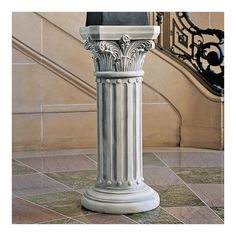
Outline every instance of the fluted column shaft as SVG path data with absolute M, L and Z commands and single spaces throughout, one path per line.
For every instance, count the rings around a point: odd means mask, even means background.
M 133 187 L 140 184 L 143 180 L 142 169 L 142 141 L 141 118 L 142 77 L 133 77 L 127 78 L 120 75 L 119 78 L 110 78 L 110 79 L 99 77 L 97 79 L 97 99 L 98 149 L 98 171 L 97 186 L 108 186 L 124 188 Z

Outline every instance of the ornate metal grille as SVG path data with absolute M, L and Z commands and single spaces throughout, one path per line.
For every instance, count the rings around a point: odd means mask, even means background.
M 159 46 L 163 46 L 167 49 L 174 55 L 180 59 L 184 61 L 190 66 L 200 73 L 205 83 L 209 86 L 214 90 L 216 94 L 222 96 L 224 89 L 224 52 L 223 48 L 224 42 L 224 31 L 217 29 L 202 29 L 197 26 L 191 21 L 190 16 L 188 12 L 177 12 L 175 17 L 168 19 L 170 25 L 169 27 L 170 31 L 168 37 L 170 37 L 169 42 L 168 49 L 164 44 Z M 161 27 L 164 27 L 163 23 L 162 23 L 166 13 L 158 12 L 156 15 L 156 20 L 159 25 L 162 24 Z M 165 28 L 161 31 L 166 33 Z M 165 40 L 166 36 L 162 38 Z

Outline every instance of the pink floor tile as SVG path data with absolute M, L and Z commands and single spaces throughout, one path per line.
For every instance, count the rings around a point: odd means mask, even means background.
M 35 223 L 52 220 L 58 219 L 63 217 L 61 214 L 54 212 L 31 203 L 21 199 L 13 199 L 12 206 L 12 223 L 15 224 L 26 224 Z
M 186 206 L 187 207 L 170 207 L 164 208 L 166 211 L 184 223 L 189 224 L 222 224 L 223 222 L 212 210 L 207 207 L 203 206 L 190 207 Z
M 180 178 L 175 175 L 169 168 L 165 167 L 156 166 L 152 167 L 149 166 L 144 168 L 144 182 L 150 185 L 171 185 L 182 184 L 183 182 Z
M 223 207 L 224 205 L 224 185 L 222 184 L 189 184 L 189 186 L 192 190 L 194 192 L 209 206 L 214 207 Z
M 173 167 L 223 167 L 224 163 L 224 155 L 222 151 L 218 151 L 220 152 L 158 152 L 156 153 L 159 158 L 168 166 Z
M 89 170 L 93 170 L 97 168 L 97 166 L 95 162 L 89 159 L 83 155 L 75 155 L 71 156 L 57 156 L 47 157 L 27 158 L 23 158 L 18 160 L 29 166 L 41 172 L 47 173 L 48 172 L 70 171 Z
M 59 192 L 70 191 L 70 189 L 63 185 L 47 177 L 40 174 L 26 174 L 28 175 L 13 176 L 12 181 L 12 186 L 13 194 L 17 196 L 26 196 L 43 194 L 48 193 Z

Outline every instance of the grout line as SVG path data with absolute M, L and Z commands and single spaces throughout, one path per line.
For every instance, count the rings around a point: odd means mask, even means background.
M 169 103 L 165 102 L 160 102 L 156 103 L 141 103 L 144 105 L 169 105 Z
M 90 170 L 86 169 L 83 169 L 79 170 L 63 170 L 57 171 L 41 172 L 39 171 L 38 173 L 32 172 L 33 173 L 22 174 L 12 175 L 15 176 L 23 176 L 35 174 L 42 174 L 48 177 L 47 173 L 48 174 L 59 173 L 66 173 L 64 172 L 69 173 L 73 172 L 88 171 L 96 171 L 96 169 L 88 169 Z
M 11 159 L 17 162 L 21 163 L 26 167 L 30 168 L 30 169 L 46 175 L 47 174 L 56 173 L 71 172 L 88 171 L 94 171 L 98 170 L 95 168 L 91 169 L 85 168 L 87 169 L 71 170 L 64 169 L 52 171 L 48 171 L 38 170 L 18 159 L 13 158 Z M 97 164 L 98 163 L 89 157 L 85 155 L 87 154 L 81 154 L 81 156 L 84 156 L 87 160 L 87 158 L 93 162 L 97 165 Z M 18 176 L 34 174 L 36 173 L 34 172 L 31 173 L 21 174 L 12 175 L 14 176 Z M 59 158 L 57 159 L 64 157 L 62 156 L 56 158 Z M 46 157 L 37 157 L 39 158 L 43 158 L 43 159 Z M 24 159 L 23 157 L 22 159 Z M 44 164 L 43 166 L 45 166 Z
M 40 54 L 43 55 L 43 20 L 41 17 L 41 25 L 40 40 Z M 41 57 L 41 64 L 42 62 L 42 55 Z
M 83 169 L 79 170 L 70 170 L 72 171 L 68 170 L 53 171 L 49 172 L 42 172 L 38 171 L 40 172 L 38 173 L 33 172 L 33 173 L 22 174 L 14 175 L 15 176 L 23 176 L 33 174 L 42 174 L 48 177 L 47 173 L 48 174 L 59 173 L 66 173 L 64 172 L 69 173 L 73 172 L 88 171 L 96 171 L 96 169 L 88 169 L 90 170 L 86 169 Z
M 48 177 L 47 174 L 54 173 L 60 173 L 69 172 L 67 173 L 73 172 L 88 171 L 95 171 L 98 169 L 88 169 L 72 170 L 68 170 L 64 169 L 56 171 L 51 171 L 45 172 L 47 171 L 41 171 L 34 168 L 27 164 L 26 164 L 23 162 L 17 159 L 13 159 L 15 158 L 11 159 L 14 160 L 19 163 L 24 165 L 24 166 L 29 168 L 35 171 L 37 171 L 37 173 L 33 172 L 32 173 L 20 174 L 12 175 L 15 176 L 22 176 L 34 174 L 43 174 Z M 97 164 L 94 160 L 87 158 L 92 161 L 93 161 Z
M 69 217 L 69 219 L 71 219 L 80 223 L 84 224 L 86 223 L 72 217 Z
M 179 221 L 184 224 L 186 224 L 186 223 L 179 219 L 171 213 L 169 212 L 164 208 L 160 206 L 160 208 L 168 214 L 170 215 Z
M 40 224 L 54 221 L 59 220 L 61 220 L 66 219 L 66 220 L 70 219 L 76 221 L 80 223 L 85 224 L 85 223 L 72 217 L 66 216 L 68 217 L 64 217 L 57 219 L 45 221 L 42 221 L 35 224 L 39 224 L 40 222 Z M 62 223 L 65 224 L 67 223 Z
M 63 156 L 72 156 L 89 154 L 94 155 L 96 154 L 96 152 L 85 153 L 89 150 L 85 149 L 80 149 L 72 153 L 70 153 L 72 149 L 67 149 L 69 150 L 63 149 L 62 150 L 56 151 L 56 153 L 55 154 L 55 150 L 40 150 L 32 152 L 31 151 L 21 152 L 13 152 L 13 158 L 17 159 L 30 158 L 47 157 L 57 157 L 59 158 Z M 95 149 L 93 150 L 95 151 Z M 91 152 L 91 149 L 90 150 Z M 84 152 L 81 152 L 82 151 Z
M 123 214 L 121 215 L 128 219 L 137 224 L 141 224 L 140 223 L 136 221 L 131 218 L 130 218 L 127 216 Z
M 95 110 L 81 110 L 77 109 L 79 110 L 71 110 L 67 111 L 63 110 L 45 111 L 43 111 L 44 114 L 68 114 L 79 113 L 77 114 L 86 113 L 93 113 L 97 111 Z M 12 115 L 23 115 L 40 114 L 41 112 L 39 111 L 30 111 L 28 112 L 24 111 L 21 111 L 17 112 L 13 112 Z
M 178 110 L 169 99 L 157 90 L 153 88 L 153 87 L 149 85 L 145 82 L 143 80 L 143 85 L 145 85 L 150 89 L 159 95 L 166 100 L 173 109 L 176 114 L 177 114 L 178 118 L 178 123 L 181 127 L 182 125 L 182 117 L 179 111 Z M 152 51 L 152 53 L 156 55 L 156 53 Z
M 82 190 L 86 190 L 87 192 L 87 188 L 82 188 L 84 189 L 80 189 L 76 190 L 82 195 L 84 194 Z M 81 191 L 81 192 L 80 193 L 80 191 Z
M 209 20 L 209 27 L 211 30 L 212 26 L 212 21 L 211 16 L 211 12 L 208 13 L 209 18 L 208 16 Z
M 71 216 L 72 219 L 82 222 L 84 224 L 88 224 L 84 222 L 76 219 L 75 217 L 84 217 L 92 215 L 97 215 L 102 214 L 104 213 L 96 212 L 91 212 L 93 213 L 84 214 L 80 214 L 73 216 Z
M 70 218 L 73 219 L 69 216 L 67 216 L 63 214 L 52 209 L 46 207 L 42 205 L 40 205 L 36 203 L 22 197 L 15 197 L 17 198 L 25 201 L 34 205 L 38 206 L 42 208 L 58 214 L 64 217 L 63 218 L 67 217 L 65 218 Z M 56 218 L 55 220 L 57 220 Z
M 211 208 L 206 204 L 204 200 L 203 201 L 199 195 L 198 197 L 198 194 L 193 191 L 187 183 L 185 183 L 185 181 L 178 176 L 163 160 L 160 159 L 162 158 L 158 157 L 158 156 L 155 152 L 154 154 L 155 156 L 161 160 L 166 166 L 168 168 L 173 172 L 173 174 L 181 180 L 182 180 L 185 186 L 199 198 L 205 205 L 205 206 L 209 208 L 211 212 L 213 212 L 224 224 L 224 222 Z
M 45 150 L 39 151 L 41 150 L 35 151 L 13 152 L 13 158 L 19 159 L 24 158 L 28 158 L 47 157 L 53 157 L 51 156 L 59 157 L 67 155 L 73 156 L 76 155 L 81 155 L 88 154 L 95 155 L 96 153 L 96 149 L 63 149 L 55 152 L 55 150 Z M 166 150 L 161 149 L 157 150 L 150 150 L 146 149 L 145 148 L 144 153 L 150 152 L 154 152 L 158 153 L 161 152 L 170 153 L 174 152 L 179 151 L 186 153 L 193 152 L 195 153 L 202 152 L 202 151 L 198 150 L 183 150 L 185 149 L 177 150 Z M 222 152 L 224 151 L 220 151 L 207 149 L 203 151 L 204 153 L 217 153 Z M 70 152 L 73 150 L 73 153 Z
M 95 163 L 97 167 L 98 163 L 97 162 L 88 156 L 88 154 L 84 154 L 84 156 Z
M 31 62 L 25 63 L 27 62 L 13 62 L 12 65 L 37 65 L 37 63 Z
M 83 45 L 84 45 L 83 40 L 80 40 L 82 39 L 76 37 L 72 34 L 71 34 L 56 24 L 54 23 L 46 17 L 37 12 L 33 12 L 40 17 L 46 22 L 53 26 L 54 27 L 58 30 L 62 32 L 68 36 L 71 37 L 77 42 Z
M 149 151 L 152 152 L 165 152 L 169 153 L 176 152 L 193 153 L 221 153 L 221 152 L 224 153 L 224 151 L 223 150 L 207 149 L 197 149 L 199 148 L 193 149 L 184 148 L 180 147 L 182 148 L 178 148 L 172 147 L 173 148 L 158 147 L 157 150 L 153 151 Z M 148 148 L 145 152 L 149 152 Z
M 51 192 L 39 194 L 35 194 L 25 195 L 15 195 L 16 197 L 23 198 L 24 200 L 25 196 L 27 198 L 28 197 L 41 196 L 49 194 L 66 193 L 71 191 L 64 191 L 62 192 Z
M 26 176 L 34 174 L 37 174 L 38 176 L 38 173 L 32 172 L 33 173 L 22 174 L 12 175 L 12 177 Z
M 35 194 L 21 195 L 17 195 L 16 193 L 14 194 L 16 198 L 17 197 L 23 197 L 21 198 L 27 197 L 40 196 L 49 194 L 66 193 L 71 192 L 71 188 L 70 190 L 67 185 L 68 190 L 59 191 L 53 192 L 39 193 Z M 41 174 L 36 174 L 39 175 L 43 175 Z M 79 193 L 80 195 L 82 194 L 80 193 Z M 61 184 L 60 181 L 59 183 Z
M 91 215 L 94 215 L 101 214 L 96 212 L 85 214 L 79 214 L 75 216 L 68 216 L 54 210 L 42 205 L 36 203 L 24 198 L 25 197 L 19 197 L 17 196 L 15 197 L 28 202 L 43 208 L 59 214 L 63 216 L 62 218 L 56 219 L 51 220 L 47 221 L 38 222 L 38 223 L 47 222 L 63 219 L 68 218 L 75 221 L 79 222 L 83 224 L 87 224 L 86 223 L 75 218 L 73 217 L 79 217 Z M 34 196 L 36 195 L 31 195 Z M 43 193 L 42 195 L 44 195 Z M 26 197 L 28 197 L 27 195 Z
M 59 220 L 67 219 L 67 216 L 66 218 L 64 217 L 56 219 L 55 219 L 44 221 L 40 221 L 36 223 L 33 224 L 40 224 L 54 221 Z
M 16 176 L 29 175 L 36 173 L 34 172 L 30 173 L 20 174 L 15 174 L 15 176 L 12 172 L 12 177 Z M 26 167 L 32 170 L 33 170 L 30 166 L 30 168 L 23 163 L 24 164 L 20 163 L 22 165 L 24 166 L 22 167 Z M 12 159 L 12 163 L 13 165 L 13 160 L 19 163 L 17 159 L 13 158 Z
M 85 214 L 80 214 L 73 216 L 72 215 L 72 219 L 74 217 L 79 217 L 93 215 L 102 214 L 104 213 L 96 212 L 91 211 L 91 213 Z M 89 209 L 84 208 L 87 210 Z
M 81 193 L 80 193 L 76 190 L 66 185 L 65 184 L 58 181 L 54 179 L 49 176 L 48 176 L 45 174 L 33 168 L 28 165 L 21 162 L 22 161 L 17 160 L 18 162 L 23 164 L 27 166 L 28 167 L 32 168 L 34 170 L 39 174 L 44 176 L 56 182 L 61 184 L 62 185 L 66 187 L 72 191 L 79 193 L 81 196 Z M 35 172 L 34 174 L 36 174 Z M 50 194 L 49 192 L 48 194 Z
M 52 180 L 54 180 L 54 181 L 63 185 L 69 189 L 74 192 L 76 192 L 81 195 L 83 195 L 83 194 L 79 192 L 79 191 L 72 188 L 46 175 L 33 168 L 32 169 L 34 170 L 39 174 L 43 176 L 45 176 Z M 24 198 L 25 197 L 36 196 L 40 194 L 33 195 L 21 196 L 21 197 L 14 194 L 14 196 L 17 198 L 21 198 L 19 199 L 25 200 L 31 203 L 35 203 L 34 204 L 42 207 L 46 209 L 50 209 L 48 208 L 47 208 L 36 203 L 30 201 Z M 93 213 L 84 214 L 80 214 L 76 215 L 76 217 L 79 216 L 85 216 L 89 215 L 100 214 L 100 213 L 93 212 Z M 64 192 L 56 192 L 41 194 L 42 195 L 57 193 L 66 193 L 66 191 L 62 191 Z M 67 216 L 61 213 L 58 214 L 60 214 L 68 218 L 70 218 L 74 220 L 77 220 L 72 217 Z M 18 161 L 18 162 L 27 166 L 28 168 L 29 166 L 25 164 L 20 161 Z M 58 213 L 58 212 L 54 210 L 50 210 L 53 211 L 54 211 Z M 83 223 L 85 222 L 80 222 Z M 36 174 L 35 172 L 34 174 Z M 78 219 L 77 221 L 79 221 Z
M 86 169 L 83 169 L 79 170 L 74 170 L 70 171 L 66 170 L 58 171 L 45 172 L 41 172 L 47 176 L 47 174 L 58 173 L 63 173 L 68 172 L 69 173 L 73 172 L 88 171 L 96 171 L 96 169 L 89 169 L 91 170 Z
M 41 110 L 40 119 L 40 132 L 41 130 L 40 135 L 40 150 L 41 152 L 41 148 L 43 145 L 43 139 L 44 133 L 43 124 L 44 126 L 43 121 L 43 105 L 40 105 L 40 112 Z
M 178 220 L 182 222 L 182 223 L 186 225 L 187 224 L 191 224 L 189 225 L 194 224 L 200 224 L 198 223 L 194 223 L 188 222 L 186 223 L 177 218 L 176 216 L 172 215 L 172 213 L 167 210 L 170 208 L 176 208 L 174 209 L 179 208 L 204 208 L 207 206 L 178 206 L 176 207 L 165 207 L 165 211 L 169 214 L 174 217 Z M 204 214 L 198 211 L 198 212 L 200 215 L 200 216 L 204 217 Z M 215 223 L 207 223 L 210 224 L 217 224 Z M 185 219 L 187 218 L 185 217 L 184 217 Z
M 45 104 L 41 105 L 44 107 L 57 106 L 96 106 L 96 104 L 95 103 L 85 104 L 79 104 L 81 103 L 73 104 L 60 104 L 56 103 L 58 104 Z

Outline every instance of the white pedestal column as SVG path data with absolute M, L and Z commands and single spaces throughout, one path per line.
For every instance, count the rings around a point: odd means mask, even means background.
M 132 213 L 146 211 L 153 209 L 159 206 L 159 195 L 151 188 L 144 183 L 143 173 L 142 152 L 142 79 L 143 73 L 142 68 L 146 52 L 154 47 L 153 39 L 157 37 L 159 33 L 159 27 L 147 26 L 90 26 L 81 28 L 81 35 L 86 41 L 86 49 L 91 50 L 93 55 L 94 64 L 96 69 L 97 95 L 97 101 L 98 167 L 97 181 L 95 186 L 90 188 L 82 197 L 82 205 L 88 209 L 99 212 L 117 214 Z

